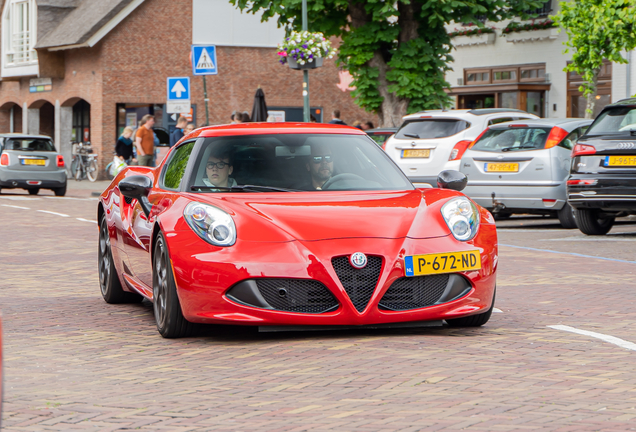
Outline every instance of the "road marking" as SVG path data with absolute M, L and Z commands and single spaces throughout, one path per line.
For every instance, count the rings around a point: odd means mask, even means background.
M 636 241 L 636 236 L 633 238 L 615 238 L 604 236 L 606 237 L 601 237 L 595 236 L 597 237 L 568 237 L 553 239 L 542 239 L 542 241 L 580 241 L 589 242 L 610 241 L 614 242 L 617 241 L 628 242 L 632 242 Z
M 98 198 L 85 198 L 71 197 L 67 197 L 47 196 L 43 196 L 43 198 L 48 199 L 67 200 L 72 200 L 91 201 L 98 200 Z
M 587 255 L 569 252 L 556 251 L 552 250 L 534 248 L 504 244 L 499 244 L 499 246 L 515 248 L 541 252 L 546 252 L 558 254 L 562 254 L 575 256 L 580 257 L 597 259 L 625 263 L 636 264 L 636 261 L 621 260 L 617 259 L 595 256 Z
M 15 196 L 0 196 L 0 199 L 15 200 L 27 200 L 31 201 L 32 200 L 37 200 L 41 199 L 37 197 Z
M 78 221 L 94 223 L 97 224 L 97 221 L 85 219 L 83 218 L 76 218 Z
M 579 329 L 572 327 L 564 325 L 550 325 L 546 327 L 548 327 L 556 330 L 560 330 L 574 333 L 592 337 L 600 339 L 606 342 L 611 343 L 623 348 L 630 350 L 636 351 L 636 344 L 616 337 L 595 332 L 584 330 Z
M 71 217 L 68 215 L 64 214 L 50 211 L 42 210 L 36 210 L 36 211 L 44 213 L 51 214 L 63 217 Z
M 2 204 L 2 206 L 7 207 L 15 208 L 20 209 L 25 209 L 30 210 L 30 208 L 20 206 L 10 205 Z
M 503 311 L 498 308 L 493 308 L 493 312 L 496 313 L 503 313 Z

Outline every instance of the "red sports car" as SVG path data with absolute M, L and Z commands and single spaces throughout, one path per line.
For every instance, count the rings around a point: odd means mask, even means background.
M 386 154 L 361 130 L 337 125 L 254 123 L 201 128 L 180 140 L 157 168 L 130 167 L 121 172 L 101 195 L 98 210 L 99 232 L 99 273 L 102 296 L 109 303 L 152 301 L 158 330 L 163 337 L 182 337 L 191 333 L 197 323 L 253 325 L 266 330 L 304 326 L 393 326 L 443 324 L 443 320 L 454 326 L 481 326 L 489 320 L 494 304 L 498 256 L 496 227 L 490 213 L 459 192 L 466 184 L 466 176 L 453 170 L 440 173 L 439 188 L 416 189 Z

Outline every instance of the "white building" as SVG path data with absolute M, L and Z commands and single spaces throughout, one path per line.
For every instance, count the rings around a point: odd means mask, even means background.
M 571 60 L 571 54 L 564 53 L 567 34 L 555 27 L 507 33 L 502 33 L 510 21 L 498 23 L 485 22 L 486 27 L 496 27 L 495 33 L 485 33 L 469 36 L 454 36 L 452 41 L 456 49 L 452 53 L 455 60 L 452 64 L 453 71 L 447 73 L 446 78 L 452 87 L 451 94 L 455 99 L 456 108 L 500 107 L 521 109 L 545 117 L 583 117 L 585 112 L 585 101 L 578 89 L 582 81 L 577 74 L 564 72 L 567 62 Z M 636 91 L 636 66 L 606 63 L 600 75 L 595 115 L 605 105 L 633 95 Z M 540 17 L 520 24 L 534 24 L 537 28 L 559 9 L 559 1 L 548 0 L 543 8 L 536 11 Z M 448 32 L 468 30 L 474 27 L 457 24 L 448 26 Z M 624 54 L 628 60 L 632 57 Z

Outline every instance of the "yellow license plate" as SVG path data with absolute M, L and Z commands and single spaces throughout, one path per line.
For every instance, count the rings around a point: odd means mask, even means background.
M 485 168 L 484 168 L 486 172 L 519 172 L 519 163 L 485 163 Z
M 404 260 L 405 264 L 405 276 L 414 276 L 443 273 L 447 273 L 462 272 L 481 269 L 481 258 L 478 250 L 472 250 L 472 251 L 442 253 L 420 255 L 406 256 Z
M 44 166 L 46 162 L 44 161 L 46 160 L 38 159 L 23 159 L 23 164 L 26 165 L 33 165 Z
M 402 158 L 429 158 L 430 156 L 430 149 L 406 149 L 402 151 Z
M 604 166 L 636 166 L 636 156 L 606 156 L 605 162 Z

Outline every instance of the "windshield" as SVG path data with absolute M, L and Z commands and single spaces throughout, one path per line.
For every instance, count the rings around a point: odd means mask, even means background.
M 498 129 L 489 129 L 475 144 L 470 150 L 497 152 L 506 151 L 530 150 L 543 149 L 550 130 L 549 128 L 515 127 L 516 128 Z
M 412 185 L 398 167 L 394 165 L 385 152 L 366 136 L 326 134 L 275 134 L 208 138 L 198 156 L 188 190 L 207 192 L 243 192 L 344 190 L 351 191 L 376 190 L 413 190 Z
M 616 107 L 603 112 L 597 118 L 587 131 L 587 135 L 596 135 L 604 133 L 611 133 L 628 132 L 632 130 L 636 130 L 636 108 L 630 107 Z
M 11 138 L 6 141 L 5 146 L 5 150 L 32 151 L 37 151 L 54 152 L 56 151 L 51 141 L 46 139 L 36 138 Z
M 396 134 L 396 139 L 424 139 L 445 138 L 460 132 L 466 129 L 471 125 L 467 122 L 462 120 L 448 119 L 430 119 L 426 120 L 410 120 L 405 122 L 400 128 Z

